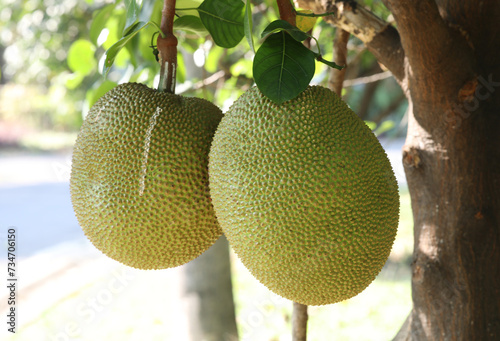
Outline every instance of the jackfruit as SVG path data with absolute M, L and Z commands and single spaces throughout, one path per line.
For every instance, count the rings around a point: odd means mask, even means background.
M 74 211 L 85 234 L 95 247 L 111 258 L 129 266 L 141 269 L 161 269 L 179 266 L 197 257 L 211 246 L 222 234 L 214 213 L 209 195 L 208 178 L 208 154 L 213 135 L 222 115 L 220 109 L 208 101 L 197 98 L 189 98 L 153 90 L 142 84 L 129 83 L 118 86 L 107 93 L 94 104 L 84 121 L 74 146 L 70 184 L 71 195 Z
M 223 231 L 235 252 L 254 277 L 276 294 L 299 303 L 310 305 L 332 304 L 355 296 L 369 285 L 381 270 L 390 253 L 397 229 L 399 214 L 399 197 L 396 179 L 384 150 L 372 132 L 338 96 L 326 88 L 315 86 L 308 88 L 297 97 L 280 105 L 272 103 L 255 87 L 244 93 L 228 110 L 216 131 L 209 156 L 209 184 L 216 215 Z

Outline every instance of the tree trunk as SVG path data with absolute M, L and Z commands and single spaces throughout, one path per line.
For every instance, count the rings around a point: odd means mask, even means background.
M 499 231 L 500 155 L 500 123 L 498 117 L 500 110 L 498 106 L 484 104 L 492 109 L 478 109 L 459 124 L 453 116 L 446 131 L 438 128 L 439 133 L 433 131 L 432 125 L 443 124 L 442 119 L 446 115 L 455 115 L 459 113 L 447 113 L 436 103 L 430 102 L 417 108 L 413 104 L 413 113 L 410 117 L 408 134 L 403 154 L 403 159 L 412 201 L 414 220 L 414 249 L 412 269 L 412 287 L 413 309 L 409 318 L 410 329 L 403 340 L 500 340 L 500 235 Z
M 408 135 L 403 150 L 403 161 L 411 197 L 414 220 L 414 248 L 412 268 L 412 289 L 413 309 L 395 340 L 458 340 L 473 341 L 500 340 L 500 27 L 497 22 L 500 12 L 500 3 L 496 1 L 482 1 L 421 0 L 417 1 L 384 0 L 396 20 L 398 31 L 391 27 L 384 27 L 377 18 L 372 25 L 366 10 L 359 6 L 355 13 L 326 0 L 296 0 L 303 8 L 326 9 L 339 8 L 339 16 L 326 19 L 336 25 L 350 29 L 355 34 L 356 25 L 361 25 L 364 33 L 357 35 L 383 64 L 390 69 L 401 85 L 409 101 Z M 366 37 L 369 25 L 374 29 L 372 34 Z
M 229 244 L 223 235 L 213 246 L 198 258 L 184 265 L 185 283 L 185 298 L 188 308 L 190 336 L 191 341 L 238 341 L 238 336 L 233 299 L 229 253 Z
M 409 329 L 406 340 L 500 340 L 500 90 L 500 76 L 498 62 L 500 55 L 498 29 L 490 25 L 493 40 L 481 26 L 500 13 L 500 6 L 491 2 L 481 9 L 469 1 L 437 4 L 433 1 L 423 0 L 418 5 L 404 6 L 394 1 L 388 1 L 397 22 L 405 55 L 408 90 L 411 100 L 407 139 L 403 151 L 403 160 L 412 202 L 414 221 L 414 255 L 412 269 L 412 287 L 413 309 L 409 317 Z M 410 19 L 424 14 L 426 18 L 417 24 Z

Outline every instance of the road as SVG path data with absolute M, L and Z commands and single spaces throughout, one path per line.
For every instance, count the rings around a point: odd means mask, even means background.
M 16 227 L 18 234 L 18 257 L 25 257 L 30 256 L 42 250 L 67 241 L 85 238 L 74 215 L 71 204 L 68 181 L 70 169 L 69 162 L 70 158 L 69 154 L 57 154 L 53 155 L 0 155 L 0 226 L 2 230 L 12 226 Z M 3 232 L 1 238 L 6 238 Z

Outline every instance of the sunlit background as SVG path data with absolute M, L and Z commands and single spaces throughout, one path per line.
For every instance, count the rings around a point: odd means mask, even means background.
M 71 167 L 71 149 L 85 113 L 100 96 L 118 84 L 130 81 L 142 82 L 152 87 L 157 85 L 158 65 L 150 47 L 154 28 L 145 30 L 120 54 L 106 79 L 101 72 L 105 50 L 120 38 L 123 31 L 125 4 L 110 1 L 0 0 L 0 218 L 2 253 L 0 257 L 1 286 L 0 295 L 1 335 L 9 340 L 82 340 L 89 341 L 112 340 L 188 340 L 189 322 L 184 293 L 182 268 L 158 271 L 141 271 L 126 267 L 102 255 L 85 238 L 72 211 L 68 184 Z M 405 114 L 407 103 L 398 85 L 356 38 L 349 40 L 348 69 L 344 99 L 374 129 L 387 151 L 399 182 L 401 195 L 401 214 L 398 235 L 389 260 L 380 275 L 364 292 L 352 299 L 333 305 L 309 308 L 308 340 L 389 340 L 396 334 L 411 308 L 410 269 L 412 246 L 412 220 L 409 196 L 401 163 L 401 149 L 406 131 Z M 252 85 L 251 61 L 253 56 L 245 42 L 230 50 L 219 49 L 208 37 L 200 37 L 191 32 L 179 32 L 180 49 L 177 92 L 190 96 L 204 97 L 225 109 L 245 90 Z M 240 340 L 278 341 L 291 340 L 291 302 L 274 295 L 252 277 L 232 253 L 233 287 Z M 8 309 L 6 283 L 7 261 L 6 232 L 11 226 L 17 230 L 18 323 L 16 334 L 8 333 L 5 321 Z M 331 59 L 334 29 L 320 20 L 313 33 L 321 43 L 325 59 Z M 277 16 L 273 10 L 266 10 L 272 0 L 255 1 L 254 19 L 256 32 Z M 144 1 L 141 16 L 158 21 L 161 1 Z M 318 64 L 313 83 L 326 85 L 330 71 Z M 379 16 L 390 20 L 388 11 L 377 1 L 364 1 Z M 181 7 L 192 7 L 194 0 L 177 0 Z

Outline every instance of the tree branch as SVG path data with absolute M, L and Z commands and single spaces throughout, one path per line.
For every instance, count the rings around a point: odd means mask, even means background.
M 428 85 L 436 89 L 442 89 L 447 87 L 451 80 L 456 80 L 458 71 L 464 76 L 464 81 L 471 77 L 470 61 L 473 60 L 471 47 L 460 31 L 452 26 L 443 19 L 435 0 L 384 0 L 385 4 L 391 11 L 395 19 L 401 38 L 401 42 L 413 74 L 418 75 L 419 81 L 426 83 L 430 79 L 434 79 L 438 82 Z M 448 58 L 453 54 L 456 58 Z M 432 77 L 437 73 L 440 77 Z M 463 84 L 460 80 L 457 84 Z
M 308 318 L 307 309 L 308 306 L 293 301 L 292 322 L 292 341 L 307 341 L 307 322 Z
M 162 12 L 162 16 L 160 28 L 164 37 L 160 34 L 157 41 L 157 47 L 159 52 L 160 74 L 160 78 L 159 91 L 163 91 L 171 93 L 175 93 L 175 86 L 177 63 L 177 40 L 173 33 L 173 24 L 175 13 L 175 6 L 176 0 L 164 0 L 164 6 Z
M 338 14 L 324 17 L 324 20 L 352 34 L 361 40 L 375 57 L 390 70 L 398 81 L 402 82 L 405 76 L 404 67 L 404 54 L 398 31 L 388 23 L 376 16 L 371 12 L 361 6 L 357 6 L 354 12 L 351 7 L 341 2 L 335 3 L 334 0 L 294 0 L 297 6 L 306 9 L 311 9 L 314 13 L 335 12 Z
M 334 62 L 338 65 L 343 66 L 347 66 L 347 45 L 350 33 L 338 27 L 334 41 L 334 57 Z M 342 91 L 344 79 L 345 79 L 346 67 L 341 70 L 332 68 L 330 77 L 329 84 L 330 89 L 336 93 L 340 98 L 342 95 Z
M 442 51 L 443 42 L 449 39 L 449 28 L 440 15 L 439 10 L 434 0 L 421 0 L 417 1 L 405 0 L 385 0 L 384 2 L 390 9 L 397 23 L 399 31 L 403 37 L 402 44 L 411 65 L 416 64 L 412 61 L 418 58 L 426 58 L 426 64 L 430 66 L 436 62 L 437 58 L 428 59 L 429 55 L 424 55 L 421 44 L 415 44 L 415 42 L 425 39 L 425 44 L 428 49 L 433 51 L 433 56 Z
M 368 76 L 361 77 L 350 79 L 348 79 L 344 81 L 344 87 L 350 87 L 362 84 L 366 84 L 375 82 L 392 77 L 394 75 L 389 71 L 385 71 L 383 72 L 378 73 Z

